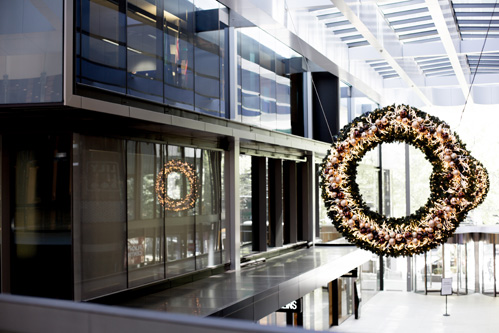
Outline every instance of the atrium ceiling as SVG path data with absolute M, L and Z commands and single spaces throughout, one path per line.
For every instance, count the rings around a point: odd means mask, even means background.
M 358 81 L 364 81 L 367 87 L 377 87 L 369 81 L 380 82 L 381 89 L 374 88 L 380 96 L 388 96 L 387 101 L 398 98 L 417 101 L 411 105 L 444 106 L 471 104 L 499 104 L 499 6 L 495 0 L 306 0 L 283 0 L 288 18 L 280 21 L 307 43 L 311 32 L 305 33 L 300 21 L 304 21 L 323 39 L 330 39 L 328 43 L 347 50 L 347 56 L 341 58 L 331 55 L 331 60 L 339 66 L 338 74 L 342 80 L 354 85 Z M 262 1 L 252 1 L 261 5 Z M 341 75 L 344 71 L 350 75 Z M 320 51 L 327 56 L 328 52 Z M 369 76 L 369 80 L 362 79 Z

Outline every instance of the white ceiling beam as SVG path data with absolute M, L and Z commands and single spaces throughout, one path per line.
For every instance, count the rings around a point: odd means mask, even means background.
M 438 41 L 433 42 L 421 43 L 409 43 L 403 45 L 403 57 L 409 57 L 441 56 L 447 56 L 447 52 L 442 42 Z M 483 39 L 477 39 L 475 40 L 463 40 L 457 41 L 458 46 L 456 49 L 457 55 L 478 54 L 482 53 Z M 366 60 L 379 58 L 378 54 L 373 53 L 371 46 L 352 48 L 350 51 L 350 57 L 359 60 Z M 488 38 L 483 50 L 483 54 L 492 53 L 499 53 L 499 38 Z
M 374 15 L 378 13 L 376 8 L 372 7 L 373 3 L 356 3 L 355 8 L 361 17 L 358 16 L 349 6 L 345 0 L 331 0 L 335 7 L 339 9 L 342 13 L 367 41 L 373 47 L 379 52 L 381 58 L 385 59 L 388 63 L 421 100 L 426 106 L 431 106 L 433 103 L 420 88 L 417 82 L 424 85 L 424 77 L 416 69 L 414 64 L 404 63 L 400 64 L 396 58 L 402 59 L 402 45 L 396 36 L 394 32 L 390 29 L 385 21 L 376 19 Z M 376 29 L 376 36 L 364 22 L 369 22 L 372 26 L 372 30 Z M 383 33 L 379 33 L 379 25 L 384 28 Z M 376 24 L 373 24 L 372 19 L 374 19 Z M 380 38 L 376 37 L 379 34 Z
M 457 35 L 456 29 L 454 24 L 447 24 L 446 17 L 453 17 L 448 1 L 445 2 L 445 7 L 440 6 L 439 1 L 431 0 L 425 0 L 428 9 L 441 39 L 447 55 L 450 61 L 458 81 L 461 90 L 465 99 L 466 99 L 469 93 L 469 88 L 468 81 L 458 56 L 458 49 L 456 51 L 455 40 L 451 35 Z M 469 95 L 468 103 L 473 104 L 473 99 L 471 95 Z M 452 31 L 448 30 L 452 28 Z

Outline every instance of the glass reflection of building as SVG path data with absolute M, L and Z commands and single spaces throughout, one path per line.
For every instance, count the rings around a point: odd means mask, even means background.
M 238 74 L 238 88 L 239 104 L 238 119 L 245 123 L 273 130 L 291 133 L 291 111 L 292 85 L 297 74 L 304 72 L 302 57 L 281 42 L 255 26 L 254 28 L 238 28 Z
M 62 86 L 63 82 L 63 8 L 62 3 L 50 2 L 51 5 L 48 10 L 49 15 L 45 15 L 37 9 L 36 5 L 28 1 L 16 1 L 9 3 L 1 3 L 6 7 L 1 10 L 0 42 L 1 46 L 0 57 L 0 104 L 49 103 L 62 102 L 63 98 Z
M 154 1 L 134 0 L 126 2 L 104 1 L 77 1 L 77 63 L 76 67 L 77 81 L 83 84 L 137 97 L 147 100 L 223 117 L 225 113 L 224 73 L 225 35 L 224 29 L 227 25 L 227 8 L 215 1 L 206 0 L 190 1 L 183 0 L 169 1 Z
M 82 214 L 82 298 L 86 299 L 114 291 L 145 284 L 209 267 L 222 263 L 223 240 L 222 235 L 220 179 L 223 175 L 221 169 L 222 152 L 117 139 L 103 141 L 96 137 L 80 136 L 80 155 L 83 166 L 79 174 L 84 183 L 81 188 Z M 155 186 L 155 180 L 163 165 L 170 160 L 181 160 L 193 165 L 199 177 L 199 191 L 195 207 L 178 212 L 165 210 L 158 201 Z M 175 188 L 181 196 L 186 194 L 188 180 L 179 175 Z

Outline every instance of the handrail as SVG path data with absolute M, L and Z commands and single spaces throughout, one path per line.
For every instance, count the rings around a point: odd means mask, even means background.
M 0 294 L 0 331 L 23 332 L 44 332 L 59 333 L 74 332 L 98 333 L 111 331 L 128 332 L 146 332 L 150 333 L 161 332 L 180 332 L 201 333 L 230 332 L 237 333 L 266 332 L 307 332 L 306 330 L 290 327 L 265 326 L 242 320 L 198 317 L 157 311 L 134 309 L 96 304 L 30 297 L 5 294 Z

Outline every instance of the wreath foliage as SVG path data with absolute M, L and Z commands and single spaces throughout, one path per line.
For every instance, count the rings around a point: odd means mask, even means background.
M 482 203 L 489 189 L 489 180 L 487 172 L 481 163 L 472 157 L 456 134 L 451 131 L 448 125 L 437 118 L 408 105 L 392 105 L 359 116 L 341 130 L 334 140 L 321 166 L 322 194 L 329 216 L 338 230 L 344 235 L 346 239 L 359 247 L 381 255 L 397 257 L 423 253 L 445 242 L 465 218 L 468 212 Z M 426 204 L 409 216 L 398 218 L 387 217 L 370 210 L 362 198 L 356 180 L 358 164 L 366 153 L 380 143 L 402 142 L 413 145 L 422 151 L 433 168 L 430 180 L 430 195 Z

